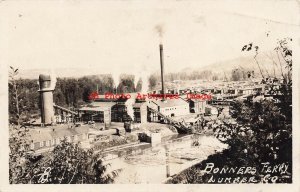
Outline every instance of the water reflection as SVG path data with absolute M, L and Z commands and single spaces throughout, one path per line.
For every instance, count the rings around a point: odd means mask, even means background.
M 195 140 L 191 135 L 182 137 L 176 139 L 166 140 L 161 144 L 156 146 L 152 146 L 149 144 L 139 146 L 108 153 L 107 157 L 111 159 L 106 161 L 111 164 L 111 169 L 117 169 L 121 168 L 122 170 L 117 178 L 116 177 L 115 183 L 163 183 L 168 177 L 178 173 L 187 168 L 205 159 L 210 155 L 220 150 L 222 150 L 227 147 L 214 137 L 202 135 L 197 137 L 198 143 L 197 147 L 192 145 Z

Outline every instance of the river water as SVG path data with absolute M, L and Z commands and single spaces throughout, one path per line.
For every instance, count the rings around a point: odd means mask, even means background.
M 170 138 L 160 144 L 152 147 L 151 144 L 146 144 L 126 149 L 122 149 L 113 152 L 107 153 L 107 159 L 105 162 L 111 165 L 108 172 L 112 170 L 121 169 L 118 176 L 115 179 L 115 183 L 134 184 L 147 184 L 145 183 L 156 184 L 163 183 L 167 180 L 168 176 L 171 176 L 180 172 L 187 168 L 204 160 L 210 155 L 223 150 L 228 147 L 213 136 L 199 135 L 197 137 L 189 135 L 185 136 L 180 135 L 175 138 Z M 191 144 L 197 139 L 199 145 L 195 146 Z

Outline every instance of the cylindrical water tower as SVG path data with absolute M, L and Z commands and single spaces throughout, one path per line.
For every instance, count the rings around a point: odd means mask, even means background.
M 51 77 L 50 75 L 46 75 L 43 74 L 39 75 L 39 85 L 40 99 L 41 117 L 41 121 L 42 125 L 46 125 L 54 123 L 54 114 L 53 97 L 53 93 L 55 85 L 55 82 L 51 82 Z

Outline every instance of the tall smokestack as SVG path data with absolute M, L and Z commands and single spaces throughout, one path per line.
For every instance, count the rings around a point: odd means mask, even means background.
M 161 100 L 165 100 L 165 95 L 164 80 L 164 65 L 163 50 L 163 45 L 161 44 L 159 45 L 160 53 L 160 57 L 161 73 L 161 79 L 162 89 L 163 99 Z
M 55 82 L 51 81 L 51 77 L 50 75 L 46 75 L 40 74 L 42 75 L 39 75 L 39 88 L 40 96 L 41 118 L 41 122 L 44 126 L 45 125 L 53 123 L 54 119 L 54 115 L 53 98 L 53 93 L 55 85 Z

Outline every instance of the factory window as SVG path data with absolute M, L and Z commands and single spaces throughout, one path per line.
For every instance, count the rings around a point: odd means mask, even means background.
M 43 142 L 40 142 L 40 147 L 43 147 Z

